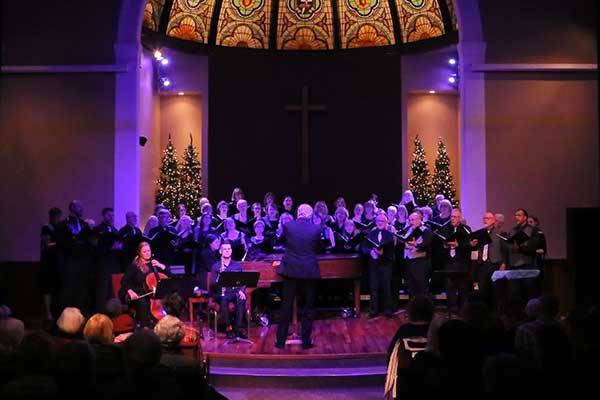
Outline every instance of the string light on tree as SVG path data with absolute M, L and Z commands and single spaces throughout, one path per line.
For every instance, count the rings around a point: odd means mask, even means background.
M 438 141 L 437 157 L 435 163 L 434 172 L 432 180 L 432 185 L 434 194 L 443 194 L 445 198 L 451 201 L 456 206 L 454 198 L 456 194 L 456 190 L 453 178 L 450 169 L 450 161 L 445 144 L 440 137 Z
M 432 197 L 433 197 L 432 193 L 430 172 L 427 164 L 425 151 L 421 142 L 417 134 L 414 143 L 415 148 L 412 154 L 411 171 L 411 176 L 409 180 L 409 188 L 413 193 L 417 204 L 424 205 L 429 204 Z
M 171 141 L 171 137 L 170 134 L 167 146 L 163 152 L 162 163 L 160 170 L 160 175 L 157 181 L 156 202 L 157 204 L 161 203 L 174 215 L 176 215 L 177 206 L 180 202 L 181 194 L 180 173 L 177 156 L 177 152 Z
M 200 214 L 199 205 L 198 201 L 202 193 L 202 187 L 201 166 L 198 153 L 193 145 L 193 139 L 190 132 L 190 143 L 185 150 L 183 156 L 183 164 L 181 165 L 180 176 L 181 180 L 180 189 L 180 199 L 181 203 L 185 204 L 189 215 L 196 219 Z

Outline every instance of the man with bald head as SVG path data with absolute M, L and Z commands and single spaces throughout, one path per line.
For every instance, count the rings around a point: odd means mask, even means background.
M 491 279 L 493 272 L 505 267 L 504 263 L 506 258 L 504 248 L 498 235 L 502 233 L 498 225 L 499 221 L 495 217 L 502 214 L 494 214 L 489 211 L 484 214 L 483 219 L 484 228 L 486 229 L 492 242 L 487 244 L 482 244 L 476 239 L 470 241 L 472 248 L 477 251 L 476 267 L 479 292 L 488 304 L 493 307 L 494 303 L 493 288 Z
M 286 251 L 276 272 L 283 277 L 283 297 L 275 347 L 284 349 L 293 307 L 294 299 L 299 292 L 304 296 L 304 305 L 301 311 L 302 325 L 301 332 L 303 349 L 308 349 L 313 347 L 311 336 L 312 326 L 314 315 L 315 291 L 315 280 L 320 278 L 320 271 L 316 257 L 320 242 L 322 227 L 312 223 L 313 208 L 307 204 L 301 204 L 297 210 L 298 219 L 287 223 L 283 225 L 281 239 Z

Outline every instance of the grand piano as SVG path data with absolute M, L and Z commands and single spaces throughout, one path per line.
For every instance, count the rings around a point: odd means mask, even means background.
M 317 256 L 321 274 L 321 279 L 346 279 L 354 281 L 354 304 L 357 314 L 360 315 L 360 280 L 362 269 L 361 255 L 353 253 L 351 254 L 325 254 Z M 281 262 L 282 254 L 273 254 L 259 261 L 243 261 L 242 263 L 244 272 L 259 272 L 260 274 L 258 285 L 259 288 L 269 287 L 272 283 L 283 281 L 282 277 L 277 274 L 277 268 Z M 247 290 L 248 301 L 252 310 L 252 290 Z

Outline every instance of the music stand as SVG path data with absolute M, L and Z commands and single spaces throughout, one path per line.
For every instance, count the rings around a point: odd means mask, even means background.
M 221 272 L 218 277 L 216 283 L 216 288 L 229 287 L 239 287 L 243 286 L 249 288 L 257 287 L 260 275 L 260 272 Z M 224 342 L 224 345 L 241 342 L 251 344 L 253 344 L 253 341 L 236 336 L 235 338 Z
M 192 278 L 184 277 L 179 277 L 177 278 L 163 279 L 158 282 L 154 298 L 159 299 L 163 298 L 170 293 L 177 292 L 182 298 L 185 302 L 190 297 L 194 297 L 194 287 L 198 285 L 197 281 Z

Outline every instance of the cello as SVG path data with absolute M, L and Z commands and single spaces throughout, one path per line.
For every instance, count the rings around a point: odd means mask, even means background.
M 147 288 L 149 292 L 146 294 L 155 293 L 159 282 L 164 279 L 169 279 L 169 277 L 163 273 L 157 271 L 150 261 L 149 265 L 151 270 L 146 276 L 145 280 Z M 162 305 L 162 300 L 158 299 L 152 298 L 150 302 L 150 309 L 151 315 L 157 320 L 155 321 L 159 321 L 167 314 Z

